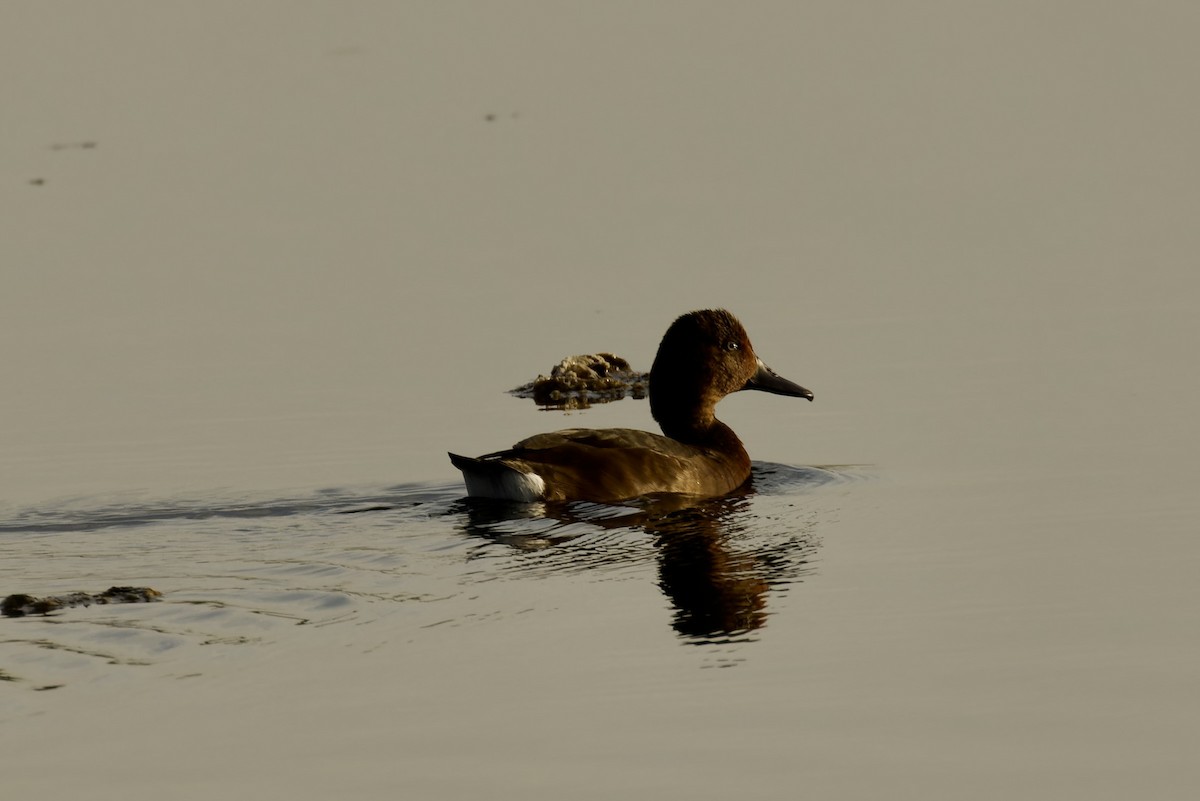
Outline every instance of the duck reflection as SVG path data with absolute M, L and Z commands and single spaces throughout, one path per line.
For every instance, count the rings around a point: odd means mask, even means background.
M 817 546 L 814 522 L 792 521 L 785 523 L 756 514 L 754 487 L 749 483 L 732 494 L 708 499 L 667 496 L 638 499 L 619 506 L 584 503 L 521 504 L 465 497 L 455 506 L 463 521 L 459 528 L 469 535 L 515 550 L 521 566 L 543 572 L 569 572 L 657 561 L 658 585 L 673 607 L 672 628 L 689 642 L 706 643 L 745 640 L 766 624 L 768 590 L 793 582 L 811 571 L 810 560 Z
M 769 584 L 767 567 L 754 551 L 735 548 L 730 541 L 751 506 L 746 496 L 742 496 L 670 513 L 649 522 L 645 528 L 654 535 L 658 554 L 659 585 L 674 607 L 673 627 L 679 634 L 693 638 L 710 638 L 721 635 L 731 636 L 760 629 L 766 621 L 766 595 Z

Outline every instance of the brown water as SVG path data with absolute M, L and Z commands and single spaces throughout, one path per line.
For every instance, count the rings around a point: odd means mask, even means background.
M 205 4 L 187 8 L 133 3 L 6 3 L 0 14 L 5 131 L 0 170 L 4 399 L 0 430 L 0 594 L 154 585 L 165 603 L 71 610 L 55 617 L 0 620 L 0 771 L 23 796 L 317 797 L 670 798 L 1188 798 L 1200 777 L 1192 756 L 1199 731 L 1195 480 L 1200 211 L 1200 113 L 1191 100 L 1199 13 L 1183 3 L 1101 8 L 1093 4 L 608 4 L 586 9 L 553 4 Z M 629 400 L 564 417 L 503 394 L 568 354 L 610 349 L 646 369 L 665 326 L 680 312 L 719 304 L 736 312 L 770 365 L 816 392 L 815 404 L 744 392 L 719 407 L 756 460 L 756 493 L 685 513 L 661 509 L 535 508 L 526 516 L 466 504 L 445 452 L 493 451 L 533 432 L 574 425 L 652 427 L 646 404 Z

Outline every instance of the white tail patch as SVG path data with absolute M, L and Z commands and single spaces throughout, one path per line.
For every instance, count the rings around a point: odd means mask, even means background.
M 507 468 L 502 470 L 490 469 L 486 471 L 463 470 L 465 484 L 469 496 L 511 500 L 523 502 L 534 502 L 542 499 L 545 491 L 545 482 L 540 476 L 530 473 L 524 473 L 513 468 Z

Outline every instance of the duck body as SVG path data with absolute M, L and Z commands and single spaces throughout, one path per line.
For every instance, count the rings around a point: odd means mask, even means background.
M 650 411 L 663 429 L 663 435 L 632 429 L 571 429 L 532 436 L 506 450 L 474 458 L 450 454 L 451 462 L 463 472 L 468 495 L 530 502 L 582 500 L 608 502 L 661 493 L 674 493 L 706 497 L 727 494 L 749 479 L 751 460 L 737 435 L 713 415 L 717 401 L 736 390 L 755 389 L 812 400 L 813 393 L 775 374 L 756 355 L 742 324 L 726 310 L 704 310 L 683 315 L 670 326 L 660 345 L 649 377 Z

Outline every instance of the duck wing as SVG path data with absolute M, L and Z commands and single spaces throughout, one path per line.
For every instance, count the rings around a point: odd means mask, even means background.
M 595 449 L 598 453 L 644 451 L 679 459 L 694 458 L 701 449 L 658 434 L 635 429 L 610 428 L 606 429 L 569 429 L 535 435 L 519 442 L 511 449 L 496 455 L 535 458 L 548 455 L 558 449 L 566 448 L 576 453 L 583 449 Z

